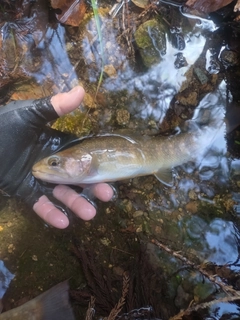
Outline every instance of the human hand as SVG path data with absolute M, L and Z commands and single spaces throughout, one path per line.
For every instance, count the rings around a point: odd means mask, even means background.
M 42 182 L 35 179 L 31 174 L 32 165 L 40 159 L 49 155 L 57 151 L 70 141 L 73 137 L 47 127 L 46 124 L 56 118 L 72 111 L 78 107 L 82 100 L 84 95 L 84 89 L 78 86 L 67 93 L 60 93 L 50 98 L 45 98 L 37 100 L 19 101 L 0 107 L 0 122 L 1 126 L 0 145 L 0 189 L 10 195 L 15 195 L 22 198 L 33 207 L 34 211 L 45 221 L 55 227 L 62 229 L 67 227 L 69 223 L 67 216 L 59 209 L 48 198 L 52 196 L 47 187 Z M 73 211 L 76 215 L 84 220 L 90 220 L 96 215 L 96 209 L 88 201 L 68 186 L 59 185 L 54 187 L 52 191 L 53 196 Z M 90 186 L 92 194 L 103 201 L 109 201 L 113 195 L 113 189 L 105 182 Z

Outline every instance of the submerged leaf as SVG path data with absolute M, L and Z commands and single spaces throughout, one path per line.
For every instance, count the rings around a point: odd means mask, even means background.
M 221 8 L 226 6 L 232 2 L 234 0 L 217 0 L 213 1 L 205 0 L 188 0 L 186 3 L 187 6 L 193 9 L 206 13 L 210 13 L 216 11 Z
M 67 24 L 73 26 L 78 26 L 81 22 L 83 18 L 86 11 L 86 6 L 83 0 L 51 0 L 51 4 L 52 8 L 56 9 L 56 16 L 59 21 L 64 24 Z

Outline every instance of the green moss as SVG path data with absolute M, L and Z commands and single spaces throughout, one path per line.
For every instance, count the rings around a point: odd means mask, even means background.
M 152 65 L 161 61 L 162 57 L 166 52 L 166 40 L 165 33 L 166 33 L 164 24 L 157 20 L 153 19 L 147 21 L 140 26 L 135 33 L 135 40 L 138 47 L 145 66 L 149 67 Z
M 89 119 L 87 114 L 83 113 L 79 110 L 75 110 L 75 111 L 56 120 L 56 121 L 52 126 L 52 128 L 67 133 L 74 134 L 78 136 L 86 135 L 90 133 L 92 126 L 90 119 Z

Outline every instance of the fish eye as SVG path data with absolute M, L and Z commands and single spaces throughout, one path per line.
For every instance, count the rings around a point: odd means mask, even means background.
M 55 167 L 59 165 L 60 163 L 60 159 L 57 157 L 52 157 L 48 159 L 48 165 L 49 165 L 53 167 Z

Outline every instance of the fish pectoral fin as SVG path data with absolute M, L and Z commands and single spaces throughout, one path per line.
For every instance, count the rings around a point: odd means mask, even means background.
M 169 187 L 172 187 L 173 185 L 173 179 L 172 170 L 159 170 L 158 172 L 154 173 L 155 177 L 162 183 Z
M 41 319 L 48 320 L 76 320 L 69 300 L 69 290 L 68 281 L 65 281 L 58 284 L 47 291 L 43 293 L 37 297 L 35 299 L 39 306 L 41 307 L 40 310 L 42 310 Z

